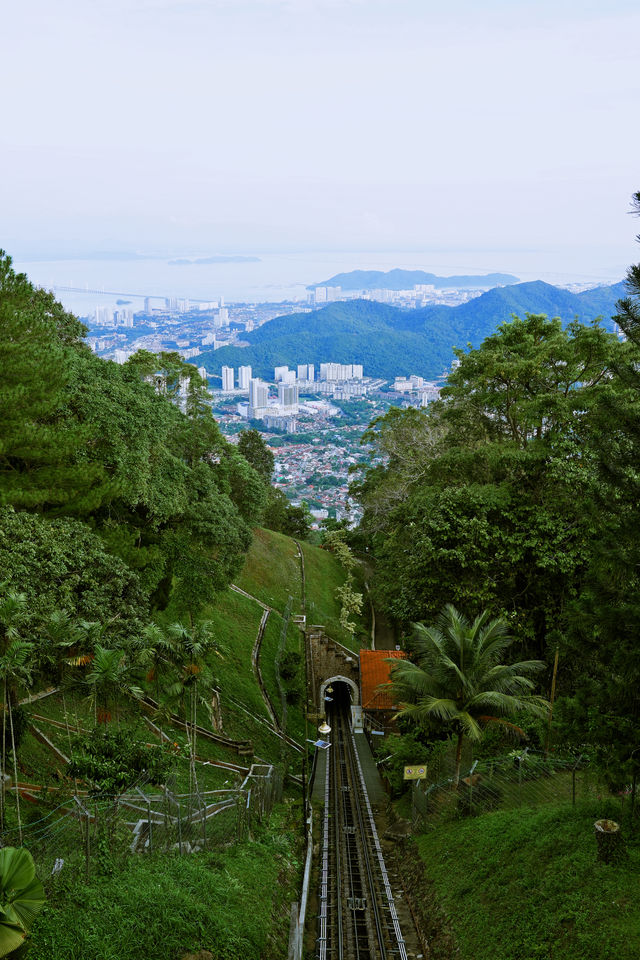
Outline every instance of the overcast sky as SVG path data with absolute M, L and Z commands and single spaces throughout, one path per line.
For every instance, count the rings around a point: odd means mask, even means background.
M 633 240 L 638 224 L 628 215 L 631 193 L 640 188 L 639 63 L 640 12 L 637 1 L 539 0 L 255 0 L 22 0 L 3 7 L 0 43 L 3 98 L 0 132 L 0 244 L 21 259 L 29 255 L 105 250 L 260 252 L 284 250 L 440 250 L 561 249 L 584 250 L 585 262 L 628 263 L 637 255 Z

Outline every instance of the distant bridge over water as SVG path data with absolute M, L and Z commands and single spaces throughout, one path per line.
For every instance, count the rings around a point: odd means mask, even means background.
M 163 295 L 143 293 L 135 293 L 119 291 L 114 291 L 102 289 L 94 289 L 87 287 L 77 287 L 71 286 L 53 285 L 52 289 L 57 292 L 61 292 L 85 294 L 124 297 L 138 299 L 164 300 L 177 299 L 187 299 L 193 303 L 207 303 L 211 301 L 200 298 L 178 296 L 174 294 L 170 295 Z

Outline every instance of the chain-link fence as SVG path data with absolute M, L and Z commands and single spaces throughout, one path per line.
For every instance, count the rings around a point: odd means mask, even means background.
M 33 854 L 39 877 L 89 878 L 95 872 L 117 864 L 127 857 L 172 851 L 181 856 L 230 844 L 251 837 L 253 827 L 269 817 L 275 804 L 283 799 L 283 780 L 279 769 L 267 764 L 255 764 L 239 788 L 205 791 L 189 794 L 176 793 L 169 785 L 159 789 L 148 788 L 141 783 L 116 797 L 93 798 L 79 790 L 45 814 L 46 796 L 38 806 L 21 805 L 25 817 L 20 827 L 8 825 L 0 834 L 0 846 L 24 846 Z M 11 789 L 4 794 L 7 802 L 11 802 Z
M 469 766 L 464 765 L 458 779 L 454 773 L 437 782 L 415 780 L 412 786 L 412 828 L 417 831 L 432 829 L 444 820 L 473 816 L 499 809 L 531 807 L 546 803 L 574 803 L 584 799 L 594 799 L 610 795 L 599 779 L 592 765 L 584 757 L 558 758 L 526 751 L 515 751 L 506 757 L 477 760 Z M 621 793 L 618 798 L 634 820 L 640 813 L 630 789 Z

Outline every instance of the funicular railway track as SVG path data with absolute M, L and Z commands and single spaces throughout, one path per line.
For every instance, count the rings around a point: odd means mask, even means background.
M 322 850 L 320 869 L 320 908 L 318 924 L 317 957 L 321 960 L 407 960 L 407 950 L 402 934 L 352 731 L 349 723 L 347 710 L 338 707 L 328 712 L 327 719 L 332 729 L 325 784 Z

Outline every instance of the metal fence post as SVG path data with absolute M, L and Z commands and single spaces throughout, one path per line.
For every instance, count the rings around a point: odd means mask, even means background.
M 181 808 L 180 803 L 176 800 L 177 816 L 178 836 L 179 852 L 182 856 L 182 829 L 181 812 Z

